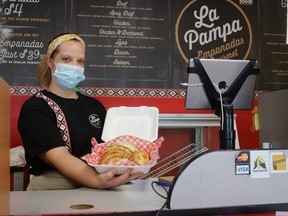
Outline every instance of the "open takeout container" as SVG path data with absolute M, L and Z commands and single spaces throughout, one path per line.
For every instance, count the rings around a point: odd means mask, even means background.
M 115 138 L 119 136 L 125 135 L 129 135 L 137 137 L 151 142 L 156 140 L 158 137 L 158 126 L 159 112 L 158 108 L 154 107 L 141 106 L 139 107 L 130 107 L 123 106 L 119 107 L 112 107 L 108 109 L 104 125 L 102 136 L 102 140 L 106 142 Z
M 92 147 L 91 153 L 82 157 L 88 164 L 96 169 L 100 173 L 107 172 L 108 170 L 115 169 L 118 174 L 122 174 L 129 168 L 133 168 L 132 173 L 141 172 L 145 174 L 149 172 L 150 168 L 154 166 L 159 158 L 158 148 L 160 148 L 164 138 L 162 137 L 158 138 L 158 124 L 159 112 L 158 108 L 154 107 L 140 106 L 142 107 L 128 107 L 122 106 L 120 107 L 113 107 L 108 109 L 102 135 L 102 139 L 105 143 L 98 144 L 95 139 L 91 139 Z M 149 162 L 143 166 L 137 166 L 129 164 L 117 164 L 109 165 L 99 164 L 103 150 L 108 146 L 119 141 L 125 141 L 134 143 L 143 150 L 149 153 L 150 158 Z

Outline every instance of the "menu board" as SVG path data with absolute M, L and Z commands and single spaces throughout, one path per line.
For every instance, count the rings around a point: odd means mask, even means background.
M 37 86 L 36 73 L 38 64 L 41 58 L 46 52 L 48 43 L 55 35 L 66 32 L 78 33 L 86 42 L 86 61 L 85 70 L 86 80 L 80 84 L 85 87 L 114 88 L 169 88 L 174 89 L 185 88 L 179 84 L 187 81 L 187 72 L 188 60 L 193 57 L 212 58 L 257 59 L 260 63 L 260 73 L 256 89 L 263 90 L 270 90 L 288 87 L 287 45 L 285 44 L 286 30 L 286 1 L 278 0 L 218 0 L 183 0 L 179 1 L 165 0 L 33 0 L 26 1 L 20 0 L 1 0 L 0 5 L 0 75 L 12 86 Z M 260 16 L 262 21 L 258 24 Z
M 115 1 L 99 0 L 87 0 L 85 1 L 79 0 L 74 1 L 73 22 L 75 25 L 75 30 L 86 42 L 87 51 L 86 66 L 86 73 L 89 78 L 81 85 L 90 86 L 115 87 L 144 87 L 148 88 L 163 87 L 169 87 L 170 73 L 169 58 L 170 54 L 169 49 L 169 1 L 165 0 L 147 0 L 143 1 L 131 0 L 126 1 L 120 0 Z
M 59 19 L 58 14 L 65 14 L 67 7 L 65 0 L 51 0 L 47 1 L 41 0 L 26 1 L 20 0 L 2 0 L 0 3 L 0 70 L 0 76 L 8 82 L 11 86 L 18 85 L 37 85 L 36 74 L 37 66 L 43 54 L 45 54 L 48 42 L 55 33 L 61 29 L 65 29 L 67 18 L 64 16 Z
M 286 34 L 287 12 L 287 1 L 279 0 L 266 0 L 264 1 L 259 1 L 259 10 L 261 21 L 259 24 L 260 28 L 259 31 L 261 32 L 260 41 L 260 52 L 261 72 L 260 76 L 259 89 L 264 90 L 273 90 L 284 89 L 288 88 L 288 46 L 286 43 Z

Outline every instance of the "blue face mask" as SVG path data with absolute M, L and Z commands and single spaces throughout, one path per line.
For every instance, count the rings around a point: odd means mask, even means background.
M 79 83 L 85 79 L 84 70 L 84 68 L 78 67 L 73 65 L 58 63 L 56 64 L 53 62 L 56 66 L 56 70 L 54 72 L 53 76 L 56 82 L 59 86 L 61 88 L 64 90 L 71 89 L 75 88 Z

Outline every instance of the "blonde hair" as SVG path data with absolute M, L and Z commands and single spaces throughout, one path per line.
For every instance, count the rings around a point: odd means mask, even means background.
M 54 56 L 58 53 L 59 53 L 59 45 L 69 40 L 74 40 L 80 42 L 83 46 L 85 49 L 85 44 L 83 40 L 78 36 L 74 34 L 66 33 L 64 33 L 53 38 L 49 43 L 47 51 L 48 54 L 45 54 L 42 58 L 38 66 L 37 77 L 40 86 L 46 89 L 48 88 L 50 84 L 52 79 L 52 75 L 51 70 L 48 65 L 47 62 L 47 56 L 53 59 Z M 57 41 L 57 46 L 55 46 L 55 41 Z M 51 50 L 51 45 L 53 45 L 53 50 Z M 65 37 L 68 35 L 70 37 Z M 64 41 L 63 38 L 66 38 Z
M 52 75 L 50 71 L 50 69 L 47 64 L 46 57 L 46 53 L 41 60 L 38 66 L 37 76 L 38 82 L 41 84 L 39 85 L 45 89 L 47 89 L 48 88 L 50 84 L 52 79 Z

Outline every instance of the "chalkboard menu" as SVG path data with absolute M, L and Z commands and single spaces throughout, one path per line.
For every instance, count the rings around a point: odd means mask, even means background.
M 286 31 L 287 9 L 287 1 L 279 0 L 266 0 L 264 1 L 259 1 L 259 11 L 261 19 L 259 23 L 261 35 L 260 40 L 260 50 L 261 72 L 260 76 L 259 89 L 272 90 L 276 90 L 281 89 L 288 88 L 288 46 L 286 43 Z
M 215 58 L 253 59 L 259 60 L 261 68 L 257 88 L 263 90 L 288 87 L 286 54 L 285 35 L 286 5 L 280 0 L 189 0 L 174 1 L 170 0 L 9 0 L 2 0 L 0 4 L 0 74 L 11 86 L 37 86 L 36 74 L 37 66 L 41 58 L 46 52 L 48 42 L 53 36 L 65 32 L 72 32 L 80 35 L 86 41 L 86 64 L 85 68 L 86 80 L 80 84 L 85 87 L 114 88 L 125 88 L 184 89 L 180 82 L 187 82 L 187 65 L 190 57 Z
M 84 83 L 89 86 L 120 87 L 146 87 L 150 88 L 161 87 L 168 87 L 170 78 L 169 73 L 170 70 L 169 65 L 169 32 L 169 1 L 165 0 L 125 1 L 90 0 L 82 1 L 74 1 L 73 9 L 73 22 L 75 25 L 75 30 L 87 42 L 87 64 L 86 69 L 88 78 Z
M 35 0 L 4 0 L 0 2 L 0 75 L 11 85 L 37 85 L 36 76 L 36 69 L 41 57 L 46 51 L 47 44 L 52 35 L 53 35 L 61 29 L 62 30 L 66 29 L 67 18 L 65 14 L 67 10 L 67 5 L 65 0 L 51 0 L 47 1 Z

